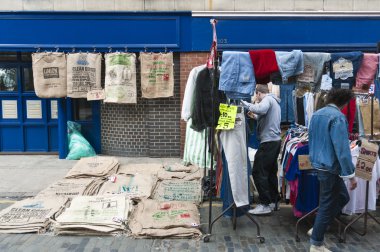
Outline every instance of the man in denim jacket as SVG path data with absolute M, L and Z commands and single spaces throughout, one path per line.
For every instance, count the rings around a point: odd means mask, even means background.
M 324 235 L 327 227 L 336 216 L 339 215 L 342 209 L 349 202 L 349 195 L 345 184 L 343 178 L 350 180 L 350 190 L 356 189 L 357 184 L 355 177 L 355 168 L 353 164 L 349 145 L 348 134 L 348 124 L 346 118 L 340 111 L 354 96 L 351 90 L 347 89 L 333 89 L 328 93 L 327 100 L 327 106 L 314 113 L 312 117 L 309 129 L 309 140 L 310 160 L 313 167 L 318 170 L 318 179 L 320 183 L 319 209 L 313 227 L 308 233 L 311 237 L 310 241 L 311 243 L 310 251 L 331 251 L 323 246 Z

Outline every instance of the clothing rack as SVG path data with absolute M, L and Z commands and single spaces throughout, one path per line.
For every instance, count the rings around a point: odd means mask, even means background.
M 348 229 L 350 228 L 359 235 L 364 236 L 367 232 L 368 221 L 368 217 L 372 218 L 376 223 L 380 225 L 380 221 L 375 218 L 368 210 L 369 190 L 369 181 L 366 181 L 365 207 L 364 212 L 360 214 L 347 224 L 338 218 L 334 218 L 339 224 L 339 242 L 345 242 Z M 371 98 L 371 131 L 370 142 L 376 142 L 376 143 L 380 142 L 379 140 L 373 140 L 374 132 L 373 133 L 374 111 L 374 96 L 367 93 L 363 93 L 355 92 L 354 95 L 357 96 L 363 96 Z M 306 219 L 310 216 L 314 214 L 318 211 L 319 207 L 317 207 L 305 215 L 297 221 L 296 225 L 295 240 L 299 243 L 300 239 L 298 235 L 299 225 L 302 221 Z M 363 217 L 364 219 L 364 228 L 362 232 L 356 230 L 351 226 Z M 343 232 L 341 232 L 341 228 L 342 224 L 344 227 Z
M 300 239 L 298 234 L 299 228 L 300 223 L 307 219 L 310 216 L 316 213 L 319 208 L 320 207 L 316 207 L 316 208 L 312 210 L 305 215 L 300 218 L 296 223 L 295 230 L 295 238 L 296 242 L 300 242 Z M 302 125 L 296 124 L 297 128 L 299 128 L 301 130 L 306 130 L 307 132 L 308 128 L 307 127 Z M 292 131 L 292 129 L 289 130 Z M 285 180 L 285 177 L 284 178 Z
M 367 232 L 368 217 L 372 218 L 376 223 L 380 225 L 380 221 L 375 218 L 368 210 L 369 190 L 369 182 L 367 179 L 366 184 L 365 205 L 365 207 L 364 212 L 360 214 L 347 224 L 346 224 L 342 234 L 340 234 L 339 242 L 345 242 L 346 240 L 346 235 L 349 228 L 353 231 L 359 235 L 364 236 Z M 368 96 L 371 97 L 371 135 L 369 141 L 374 142 L 380 142 L 376 140 L 373 140 L 374 134 L 373 130 L 374 116 L 374 99 L 373 95 L 366 94 Z M 355 223 L 360 219 L 363 217 L 364 219 L 364 227 L 362 233 L 356 230 L 351 226 Z M 356 96 L 360 96 L 365 95 L 365 94 L 359 93 L 355 93 Z
M 215 222 L 217 222 L 228 210 L 233 209 L 233 218 L 232 216 L 233 229 L 236 230 L 237 218 L 236 216 L 237 212 L 237 207 L 235 203 L 233 203 L 212 221 L 212 199 L 213 191 L 212 187 L 214 174 L 213 165 L 213 158 L 211 158 L 211 162 L 209 174 L 210 181 L 208 190 L 209 204 L 209 212 L 208 233 L 203 236 L 203 242 L 209 242 L 212 234 L 212 228 Z M 213 83 L 213 87 L 211 93 L 211 99 L 213 108 L 212 109 L 212 125 L 215 125 L 214 118 L 215 114 L 214 107 L 215 106 L 214 101 L 215 95 L 213 91 L 218 84 L 216 80 L 218 61 L 217 53 L 215 50 L 215 56 L 213 59 L 213 68 L 211 74 Z M 265 243 L 265 238 L 260 235 L 260 226 L 248 212 L 244 211 L 244 214 L 254 223 L 257 228 L 257 237 L 261 243 Z M 209 127 L 209 131 L 211 138 L 210 150 L 213 155 L 214 151 L 215 147 L 214 142 L 214 135 L 215 131 L 214 127 Z M 216 24 L 216 19 L 209 20 L 213 26 Z M 214 41 L 211 50 L 214 50 Z M 216 39 L 216 34 L 214 34 L 214 39 Z

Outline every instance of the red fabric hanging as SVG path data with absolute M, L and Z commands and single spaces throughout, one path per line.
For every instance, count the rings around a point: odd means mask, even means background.
M 349 128 L 348 126 L 349 133 L 352 133 L 354 121 L 355 120 L 356 108 L 356 100 L 354 97 L 349 103 L 349 104 L 344 107 L 341 111 L 346 117 L 348 122 Z
M 249 50 L 250 57 L 254 68 L 255 77 L 256 79 L 256 83 L 261 84 L 267 84 L 270 80 L 270 74 L 279 71 L 275 53 L 273 50 L 268 49 L 264 49 L 262 50 Z

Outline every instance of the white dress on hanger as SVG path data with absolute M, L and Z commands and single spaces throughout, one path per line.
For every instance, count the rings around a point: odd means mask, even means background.
M 356 177 L 357 181 L 357 188 L 354 190 L 349 190 L 350 184 L 348 180 L 345 181 L 350 197 L 350 200 L 347 205 L 343 208 L 342 212 L 349 215 L 362 213 L 365 211 L 366 191 L 366 180 Z M 376 211 L 377 187 L 377 181 L 380 177 L 380 159 L 378 158 L 374 166 L 372 174 L 372 178 L 369 184 L 368 211 Z M 353 164 L 356 165 L 357 159 L 359 155 L 360 147 L 356 145 L 351 151 Z

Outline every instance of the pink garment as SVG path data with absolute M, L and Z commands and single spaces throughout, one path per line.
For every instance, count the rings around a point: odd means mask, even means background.
M 294 206 L 295 206 L 298 194 L 298 178 L 293 181 L 288 181 L 290 189 L 290 204 Z
M 373 84 L 379 61 L 379 56 L 378 54 L 374 54 L 364 53 L 362 62 L 357 74 L 356 79 L 356 87 L 360 89 L 366 90 L 369 88 L 370 84 Z
M 290 202 L 293 207 L 292 209 L 295 217 L 301 217 L 305 214 L 302 212 L 297 210 L 295 206 L 297 200 L 298 194 L 298 177 L 297 179 L 293 181 L 289 181 L 290 193 Z

